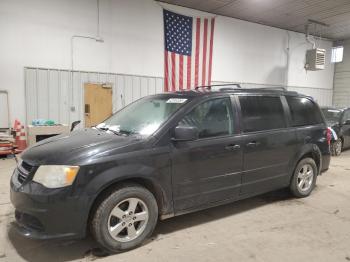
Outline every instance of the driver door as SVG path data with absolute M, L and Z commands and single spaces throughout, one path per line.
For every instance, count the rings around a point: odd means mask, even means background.
M 179 125 L 198 127 L 199 133 L 199 139 L 194 141 L 180 142 L 174 142 L 171 155 L 172 159 L 172 174 L 174 206 L 175 213 L 181 211 L 192 209 L 228 199 L 236 199 L 240 191 L 242 167 L 242 160 L 241 139 L 235 134 L 233 114 L 231 99 L 228 97 L 209 99 L 196 106 L 188 113 L 184 117 L 179 123 Z

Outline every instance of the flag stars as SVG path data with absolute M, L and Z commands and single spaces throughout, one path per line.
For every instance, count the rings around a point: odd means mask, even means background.
M 164 11 L 165 17 L 164 15 L 165 29 L 165 39 L 166 49 L 171 52 L 174 52 L 180 54 L 187 55 L 191 55 L 192 49 L 192 28 L 193 18 L 173 13 L 168 11 Z

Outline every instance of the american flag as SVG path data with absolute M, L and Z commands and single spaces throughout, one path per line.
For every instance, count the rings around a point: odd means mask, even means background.
M 210 85 L 211 81 L 212 67 L 212 61 L 213 43 L 215 18 L 199 18 L 191 17 L 175 13 L 167 10 L 163 10 L 165 49 L 165 54 L 164 61 L 165 65 L 164 72 L 164 77 L 165 83 L 164 87 L 165 91 L 174 91 L 188 89 L 192 87 Z

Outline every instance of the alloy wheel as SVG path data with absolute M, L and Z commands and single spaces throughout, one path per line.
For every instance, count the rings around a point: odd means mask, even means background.
M 308 191 L 311 187 L 313 182 L 314 176 L 314 172 L 312 166 L 309 164 L 304 164 L 300 169 L 298 173 L 297 182 L 299 190 L 303 192 Z
M 135 239 L 142 234 L 146 227 L 148 221 L 149 215 L 148 209 L 145 203 L 141 199 L 137 198 L 129 198 L 122 201 L 115 206 L 112 210 L 109 216 L 108 223 L 108 231 L 112 238 L 118 241 L 123 242 L 127 242 L 131 241 Z

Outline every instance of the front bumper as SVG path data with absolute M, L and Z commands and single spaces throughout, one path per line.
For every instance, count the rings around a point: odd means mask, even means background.
M 11 201 L 16 210 L 15 212 L 16 222 L 14 227 L 22 235 L 29 238 L 38 239 L 71 238 L 83 238 L 86 233 L 86 227 L 88 218 L 90 201 L 88 197 L 75 196 L 72 193 L 72 187 L 61 188 L 57 189 L 49 189 L 37 183 L 31 181 L 19 183 L 18 178 L 18 171 L 16 168 L 11 179 L 11 191 L 10 193 Z

